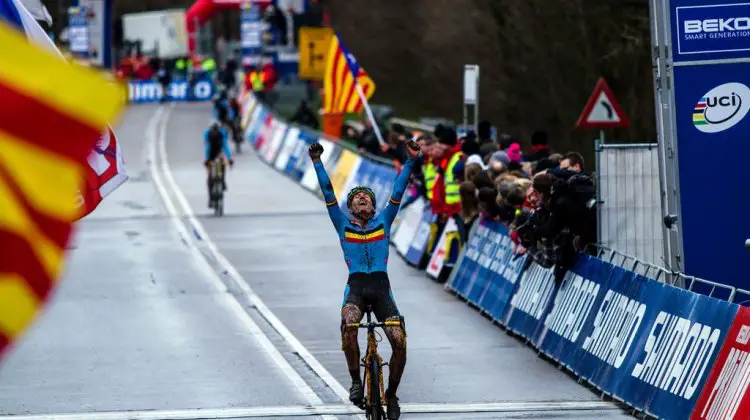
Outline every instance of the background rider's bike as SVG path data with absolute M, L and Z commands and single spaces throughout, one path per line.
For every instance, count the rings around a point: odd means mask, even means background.
M 242 137 L 242 132 L 240 122 L 237 118 L 233 120 L 226 120 L 222 121 L 223 125 L 230 134 L 232 140 L 235 144 L 235 152 L 240 155 L 241 151 Z
M 241 146 L 243 142 L 243 139 L 241 127 L 241 119 L 237 118 L 230 122 L 232 130 L 232 137 L 235 143 L 235 148 L 237 153 L 240 154 L 241 152 Z
M 224 206 L 224 168 L 226 164 L 224 159 L 215 159 L 209 163 L 210 178 L 209 179 L 209 187 L 210 207 L 214 209 L 214 215 L 219 216 L 223 216 Z
M 377 343 L 383 340 L 376 331 L 376 328 L 383 328 L 387 326 L 401 326 L 401 320 L 387 320 L 381 323 L 371 321 L 372 312 L 372 308 L 369 304 L 366 308 L 366 323 L 345 324 L 345 328 L 362 328 L 367 330 L 367 349 L 362 360 L 365 372 L 364 379 L 365 398 L 363 406 L 359 407 L 365 409 L 367 420 L 386 420 L 384 381 L 383 367 L 387 365 L 382 358 L 377 352 Z

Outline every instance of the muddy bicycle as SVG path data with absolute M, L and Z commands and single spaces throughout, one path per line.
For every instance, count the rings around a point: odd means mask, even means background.
M 383 322 L 372 322 L 372 308 L 369 304 L 366 308 L 366 322 L 362 323 L 346 324 L 344 328 L 361 328 L 367 330 L 367 348 L 362 363 L 365 372 L 363 384 L 365 388 L 364 392 L 365 398 L 363 404 L 360 408 L 364 409 L 368 420 L 387 420 L 385 407 L 386 403 L 385 397 L 383 367 L 388 365 L 377 352 L 378 341 L 382 341 L 376 331 L 376 328 L 383 328 L 387 326 L 401 326 L 401 320 L 397 319 L 387 320 Z

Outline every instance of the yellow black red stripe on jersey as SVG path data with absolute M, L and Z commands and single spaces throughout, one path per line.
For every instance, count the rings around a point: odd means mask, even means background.
M 383 239 L 385 235 L 384 232 L 384 227 L 382 223 L 380 225 L 372 229 L 365 231 L 357 231 L 354 229 L 347 227 L 345 229 L 345 238 L 346 242 L 355 243 L 370 243 L 378 241 Z

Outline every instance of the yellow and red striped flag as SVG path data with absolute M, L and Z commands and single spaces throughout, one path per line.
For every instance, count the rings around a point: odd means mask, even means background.
M 0 172 L 0 307 L 0 355 L 30 324 L 43 306 L 61 273 L 65 255 L 65 248 L 72 231 L 72 223 L 83 212 L 74 199 L 84 179 L 86 159 L 107 123 L 117 116 L 123 105 L 119 88 L 93 71 L 70 65 L 58 56 L 32 45 L 27 38 L 4 23 L 0 22 Z
M 327 113 L 359 113 L 363 110 L 364 104 L 355 88 L 358 83 L 362 89 L 365 97 L 369 100 L 375 92 L 375 83 L 358 63 L 355 57 L 345 48 L 338 35 L 334 34 L 331 41 L 324 81 L 323 111 Z

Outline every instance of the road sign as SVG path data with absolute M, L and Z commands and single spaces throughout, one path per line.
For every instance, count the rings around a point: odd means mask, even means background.
M 311 80 L 322 81 L 324 77 L 326 68 L 329 47 L 333 32 L 331 28 L 303 27 L 299 29 L 299 78 L 305 80 Z
M 604 79 L 600 78 L 596 85 L 592 94 L 588 100 L 576 124 L 576 128 L 597 128 L 620 127 L 625 127 L 629 126 L 629 120 L 616 100 L 614 95 Z

